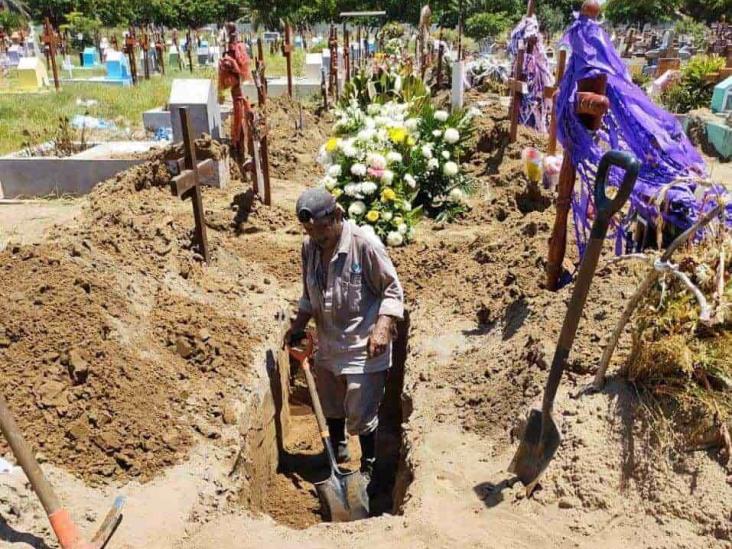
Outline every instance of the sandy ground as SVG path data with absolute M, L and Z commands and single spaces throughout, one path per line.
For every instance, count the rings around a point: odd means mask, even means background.
M 402 439 L 404 469 L 411 478 L 397 516 L 388 514 L 362 522 L 336 525 L 319 523 L 315 492 L 301 470 L 273 477 L 270 483 L 258 486 L 265 502 L 246 510 L 240 503 L 245 478 L 236 473 L 242 434 L 223 420 L 218 403 L 245 392 L 258 379 L 266 379 L 264 353 L 278 346 L 274 311 L 298 298 L 300 234 L 291 215 L 298 192 L 311 182 L 314 166 L 294 154 L 282 158 L 277 172 L 291 176 L 275 181 L 273 209 L 256 208 L 237 231 L 229 227 L 242 186 L 204 193 L 216 261 L 208 271 L 201 270 L 184 244 L 190 205 L 175 203 L 151 186 L 127 197 L 130 207 L 115 208 L 114 193 L 108 211 L 91 210 L 96 226 L 77 225 L 67 210 L 54 219 L 69 223 L 54 236 L 69 233 L 98 253 L 71 250 L 71 264 L 93 260 L 101 276 L 119 270 L 110 286 L 117 293 L 136 281 L 139 289 L 115 297 L 105 309 L 140 302 L 149 291 L 174 293 L 170 311 L 187 310 L 173 316 L 165 331 L 147 331 L 148 312 L 134 309 L 127 329 L 104 345 L 117 345 L 139 332 L 132 342 L 151 346 L 148 353 L 127 359 L 154 369 L 170 361 L 172 372 L 191 372 L 186 384 L 202 401 L 186 405 L 175 383 L 166 384 L 174 398 L 168 415 L 126 424 L 129 433 L 154 429 L 156 420 L 188 437 L 176 453 L 163 444 L 161 451 L 173 464 L 149 458 L 142 448 L 130 447 L 132 467 L 116 469 L 109 479 L 93 468 L 110 450 L 49 437 L 46 470 L 84 532 L 91 532 L 118 492 L 129 497 L 124 520 L 108 548 L 358 547 L 494 547 L 499 548 L 608 547 L 729 547 L 732 540 L 731 487 L 713 452 L 668 454 L 653 446 L 632 389 L 621 378 L 613 378 L 604 392 L 590 396 L 581 395 L 600 353 L 602 338 L 637 282 L 638 273 L 625 267 L 602 269 L 595 282 L 555 413 L 562 423 L 563 443 L 536 495 L 530 499 L 506 471 L 515 447 L 511 432 L 540 393 L 571 287 L 553 295 L 541 287 L 546 240 L 554 211 L 549 201 L 526 192 L 527 184 L 516 168 L 519 149 L 499 144 L 506 128 L 490 121 L 482 129 L 490 152 L 473 160 L 482 184 L 467 220 L 444 228 L 424 222 L 412 247 L 392 253 L 406 290 L 411 319 L 404 385 Z M 247 352 L 246 370 L 195 373 L 166 338 L 197 313 L 207 321 L 221 317 L 210 335 L 226 342 L 226 319 L 245 317 L 257 340 L 240 347 L 223 345 L 223 352 Z M 40 507 L 17 470 L 0 478 L 0 547 L 56 547 Z M 306 401 L 293 403 L 296 425 L 285 447 L 312 456 L 318 452 Z M 32 429 L 41 429 L 49 419 L 30 410 L 20 419 Z M 613 373 L 628 354 L 625 340 L 613 366 Z M 145 385 L 132 385 L 144 397 L 129 400 L 144 408 Z M 66 432 L 70 423 L 62 416 L 53 426 Z M 302 154 L 312 153 L 320 141 L 303 146 Z M 116 381 L 115 362 L 107 375 Z M 497 158 L 502 166 L 485 170 Z M 241 290 L 229 288 L 233 276 Z M 535 138 L 522 133 L 522 144 Z M 7 355 L 13 362 L 27 355 Z
M 9 241 L 21 244 L 28 244 L 40 241 L 54 224 L 65 224 L 72 220 L 81 211 L 77 200 L 61 200 L 30 202 L 10 201 L 0 200 L 0 250 L 4 249 Z

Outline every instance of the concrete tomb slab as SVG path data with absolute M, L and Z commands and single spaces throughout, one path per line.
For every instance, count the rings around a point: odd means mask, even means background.
M 179 142 L 183 140 L 183 133 L 180 120 L 180 108 L 187 107 L 194 134 L 197 137 L 205 132 L 218 141 L 222 135 L 221 125 L 222 125 L 216 90 L 212 81 L 208 79 L 175 79 L 172 84 L 168 103 L 171 115 L 174 142 Z
M 38 57 L 22 57 L 17 65 L 18 75 L 18 89 L 22 91 L 37 91 L 49 85 L 49 80 L 47 70 L 45 65 Z

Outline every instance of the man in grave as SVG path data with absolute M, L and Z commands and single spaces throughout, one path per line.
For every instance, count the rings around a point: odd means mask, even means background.
M 313 368 L 318 392 L 339 463 L 350 460 L 346 432 L 359 436 L 361 451 L 361 471 L 366 485 L 370 483 L 376 459 L 376 438 L 379 406 L 384 395 L 387 372 L 391 365 L 391 345 L 396 321 L 404 318 L 403 291 L 396 272 L 384 246 L 375 235 L 344 219 L 334 197 L 324 188 L 306 190 L 298 200 L 296 210 L 298 218 L 307 234 L 302 249 L 303 292 L 299 304 L 299 310 L 286 336 L 288 343 L 305 329 L 310 319 L 314 319 L 317 329 L 317 350 Z

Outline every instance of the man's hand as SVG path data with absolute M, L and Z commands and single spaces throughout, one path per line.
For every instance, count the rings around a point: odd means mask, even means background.
M 301 311 L 300 311 L 295 319 L 291 323 L 290 327 L 285 334 L 283 344 L 283 349 L 286 347 L 291 345 L 291 339 L 294 334 L 298 334 L 300 332 L 304 332 L 310 319 L 310 315 Z
M 368 358 L 375 358 L 380 356 L 385 353 L 391 340 L 393 320 L 390 316 L 380 316 L 378 319 L 369 339 L 368 348 Z

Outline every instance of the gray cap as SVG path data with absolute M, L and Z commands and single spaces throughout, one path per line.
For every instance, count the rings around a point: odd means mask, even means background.
M 322 186 L 317 188 L 309 189 L 302 193 L 297 202 L 296 211 L 298 219 L 302 222 L 321 219 L 335 212 L 337 205 L 335 197 Z

